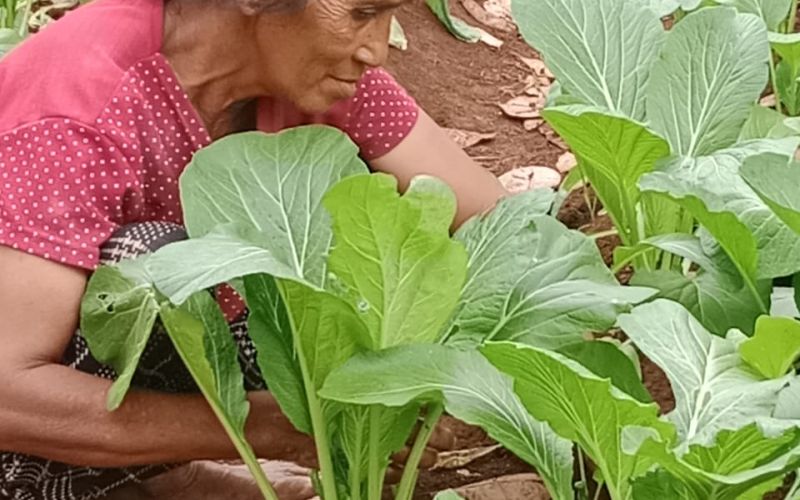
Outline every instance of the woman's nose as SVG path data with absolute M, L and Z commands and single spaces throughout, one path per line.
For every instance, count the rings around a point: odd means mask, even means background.
M 364 42 L 356 51 L 354 56 L 357 61 L 365 65 L 372 67 L 382 66 L 388 57 L 389 47 L 389 38 L 391 22 L 390 23 L 390 16 L 386 16 L 389 18 L 388 22 L 376 23 L 375 28 L 371 30 L 368 36 Z

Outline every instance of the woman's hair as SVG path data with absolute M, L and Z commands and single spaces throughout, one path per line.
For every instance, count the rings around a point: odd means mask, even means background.
M 235 0 L 233 1 L 243 2 L 249 7 L 255 11 L 265 13 L 287 13 L 296 12 L 304 9 L 307 4 L 307 0 Z
M 214 4 L 223 7 L 239 7 L 244 5 L 256 12 L 263 13 L 291 13 L 301 11 L 306 7 L 308 0 L 164 0 L 166 3 L 172 1 L 180 2 L 185 4 L 189 3 Z

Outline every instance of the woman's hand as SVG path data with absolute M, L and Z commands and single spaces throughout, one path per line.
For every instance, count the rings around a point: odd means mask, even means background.
M 110 500 L 239 500 L 259 500 L 264 499 L 246 465 L 235 465 L 211 461 L 194 461 L 144 481 L 140 485 L 132 486 L 116 492 L 109 497 Z M 308 500 L 316 497 L 309 475 L 311 470 L 289 462 L 275 461 L 259 461 L 280 500 Z

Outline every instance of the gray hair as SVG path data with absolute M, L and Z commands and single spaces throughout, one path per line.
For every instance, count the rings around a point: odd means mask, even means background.
M 174 2 L 186 4 L 189 3 L 212 4 L 222 7 L 236 7 L 240 8 L 244 7 L 252 11 L 265 14 L 274 13 L 292 13 L 301 11 L 305 8 L 309 0 L 163 0 L 166 2 Z

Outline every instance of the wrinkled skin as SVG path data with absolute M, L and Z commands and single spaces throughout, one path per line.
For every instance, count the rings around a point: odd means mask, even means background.
M 287 97 L 301 109 L 310 112 L 318 112 L 326 110 L 337 100 L 348 98 L 355 93 L 355 83 L 367 68 L 381 65 L 386 61 L 392 11 L 404 1 L 390 0 L 311 0 L 305 9 L 291 14 L 262 16 L 259 28 L 257 41 L 266 66 L 283 69 L 271 75 L 269 84 L 274 94 Z

